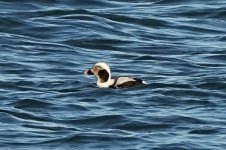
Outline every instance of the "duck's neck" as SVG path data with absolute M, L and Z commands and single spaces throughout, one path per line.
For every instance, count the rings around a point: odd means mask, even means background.
M 97 79 L 97 86 L 101 88 L 107 88 L 111 85 L 112 81 L 111 79 L 111 75 L 109 75 L 109 77 L 107 81 L 105 82 L 102 81 L 101 83 L 101 81 L 98 77 Z

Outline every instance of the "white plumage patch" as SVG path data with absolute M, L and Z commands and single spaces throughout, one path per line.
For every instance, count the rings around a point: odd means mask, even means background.
M 114 84 L 119 85 L 120 85 L 126 82 L 132 81 L 136 81 L 132 78 L 128 77 L 118 77 L 117 82 Z

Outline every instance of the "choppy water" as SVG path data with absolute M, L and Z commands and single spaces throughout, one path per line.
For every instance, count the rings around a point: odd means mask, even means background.
M 197 1 L 163 0 L 142 0 L 138 2 L 133 0 L 129 2 L 124 0 L 39 0 L 35 1 L 23 0 L 0 0 L 0 7 L 0 149 L 78 149 L 151 149 L 155 150 L 182 149 L 224 150 L 226 146 L 226 39 L 226 2 L 219 0 Z M 82 76 L 82 71 L 90 67 L 99 60 L 111 64 L 113 75 L 132 75 L 146 80 L 149 84 L 145 86 L 126 89 L 100 89 L 95 87 L 95 78 Z

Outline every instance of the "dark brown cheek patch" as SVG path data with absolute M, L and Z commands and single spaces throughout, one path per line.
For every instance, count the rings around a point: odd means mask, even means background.
M 101 83 L 103 83 L 107 82 L 109 77 L 109 73 L 104 69 L 102 71 L 101 69 L 98 73 Z

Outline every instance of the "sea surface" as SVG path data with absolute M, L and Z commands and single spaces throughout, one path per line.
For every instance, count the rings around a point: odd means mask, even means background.
M 200 150 L 226 150 L 226 0 L 220 0 L 130 0 L 25 0 L 0 0 L 0 149 L 7 150 L 15 149 L 22 150 L 73 150 L 78 149 L 87 150 L 91 149 L 100 150 Z M 97 62 L 105 62 L 109 64 L 114 76 L 133 76 L 145 80 L 149 85 L 120 89 L 105 89 L 97 88 L 95 76 L 83 76 L 83 70 L 88 69 Z

